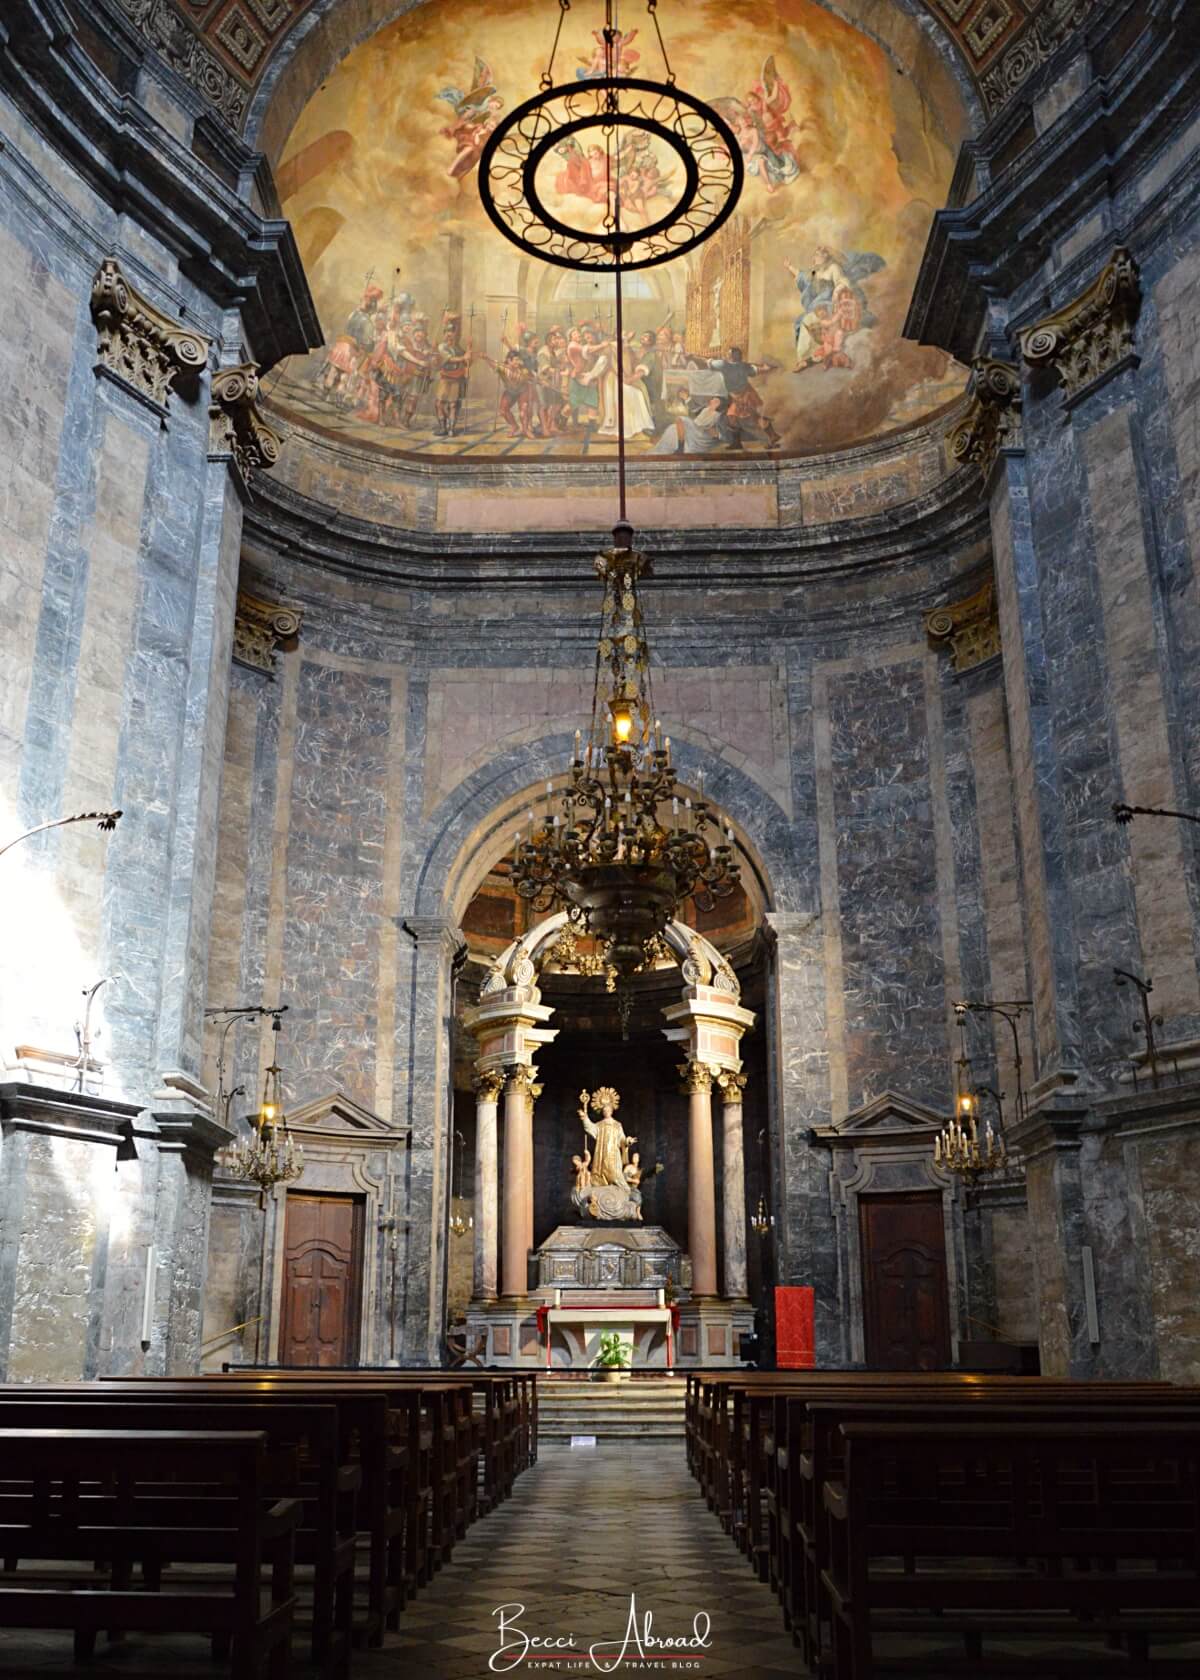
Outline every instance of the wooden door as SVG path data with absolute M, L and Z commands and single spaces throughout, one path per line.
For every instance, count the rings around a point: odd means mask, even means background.
M 282 1315 L 279 1360 L 284 1365 L 327 1367 L 350 1365 L 357 1361 L 361 1304 L 364 1207 L 360 1197 L 291 1193 L 287 1197 Z
M 888 1370 L 935 1370 L 948 1368 L 951 1354 L 942 1198 L 938 1191 L 864 1196 L 859 1198 L 866 1362 L 870 1367 Z

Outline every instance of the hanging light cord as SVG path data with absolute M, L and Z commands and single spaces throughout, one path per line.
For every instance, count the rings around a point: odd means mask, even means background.
M 609 129 L 607 140 L 607 161 L 611 208 L 608 219 L 613 240 L 616 302 L 616 351 L 619 519 L 623 525 L 627 521 L 624 374 L 623 297 L 621 262 L 620 175 L 620 143 L 616 145 L 614 171 L 613 142 L 614 126 Z M 620 67 L 619 28 L 614 21 L 614 0 L 606 0 L 604 37 L 606 78 L 611 84 L 618 76 Z M 619 111 L 618 91 L 610 85 L 607 108 L 613 112 Z

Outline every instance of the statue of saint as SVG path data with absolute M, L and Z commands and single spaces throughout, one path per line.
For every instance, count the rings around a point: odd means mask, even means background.
M 571 1200 L 578 1211 L 596 1219 L 641 1221 L 640 1155 L 630 1153 L 638 1138 L 626 1134 L 615 1113 L 620 1101 L 619 1093 L 611 1087 L 602 1087 L 591 1095 L 585 1090 L 580 1093 L 579 1119 L 592 1145 L 590 1153 L 585 1146 L 584 1155 L 571 1157 L 576 1176 Z M 589 1117 L 589 1101 L 596 1118 Z
M 591 1109 L 601 1117 L 595 1122 L 588 1117 L 588 1091 L 581 1091 L 579 1117 L 584 1130 L 594 1142 L 591 1167 L 591 1183 L 596 1186 L 626 1186 L 625 1167 L 631 1146 L 637 1142 L 636 1137 L 627 1136 L 614 1113 L 620 1102 L 619 1092 L 610 1087 L 602 1087 L 591 1096 Z

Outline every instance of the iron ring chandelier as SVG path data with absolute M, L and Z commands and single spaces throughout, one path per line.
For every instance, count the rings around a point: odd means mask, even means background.
M 649 268 L 685 255 L 718 231 L 735 209 L 745 180 L 741 148 L 729 124 L 708 105 L 670 84 L 615 76 L 545 88 L 513 110 L 489 137 L 479 164 L 479 189 L 484 208 L 499 231 L 528 254 L 561 267 L 610 272 Z M 591 130 L 603 133 L 609 158 L 609 198 L 602 227 L 596 229 L 573 226 L 548 211 L 536 178 L 551 152 Z M 622 225 L 619 161 L 615 175 L 611 167 L 612 140 L 619 130 L 639 132 L 664 143 L 684 166 L 684 183 L 679 197 L 667 213 L 641 228 Z

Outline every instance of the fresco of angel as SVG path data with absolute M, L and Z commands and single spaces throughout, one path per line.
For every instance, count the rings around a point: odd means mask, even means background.
M 461 181 L 477 164 L 489 136 L 499 121 L 504 101 L 497 91 L 491 67 L 476 54 L 471 86 L 467 92 L 450 85 L 435 96 L 453 107 L 454 119 L 441 133 L 455 145 L 455 156 L 447 171 L 451 178 Z
M 588 58 L 582 59 L 575 72 L 576 81 L 603 79 L 607 73 L 604 34 L 602 30 L 592 30 L 595 44 Z M 638 33 L 637 28 L 623 32 L 617 29 L 615 43 L 615 74 L 619 76 L 630 76 L 641 57 L 640 51 L 631 47 Z
M 886 260 L 875 252 L 839 251 L 824 245 L 817 245 L 811 270 L 804 272 L 787 260 L 784 265 L 793 278 L 800 296 L 800 312 L 795 319 L 796 373 L 818 366 L 828 367 L 853 367 L 847 346 L 848 339 L 861 330 L 876 325 L 877 319 L 869 305 L 863 282 L 886 266 Z
M 796 123 L 788 114 L 791 104 L 791 91 L 779 74 L 772 54 L 765 60 L 760 80 L 749 90 L 744 101 L 731 96 L 722 96 L 712 100 L 713 107 L 730 123 L 742 151 L 747 173 L 760 180 L 769 194 L 799 177 L 803 167 L 796 149 Z

